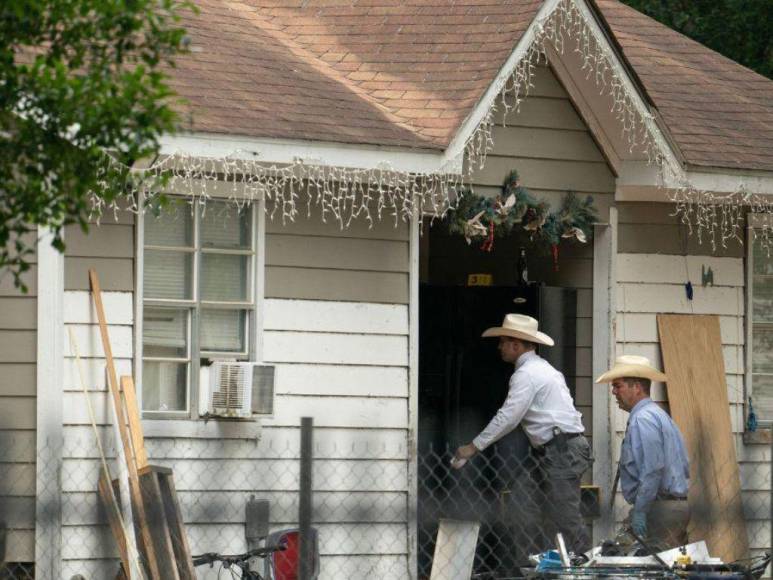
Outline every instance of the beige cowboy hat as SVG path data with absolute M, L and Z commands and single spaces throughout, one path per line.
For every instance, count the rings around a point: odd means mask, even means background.
M 614 366 L 596 379 L 595 383 L 609 383 L 616 379 L 628 377 L 645 378 L 653 381 L 664 382 L 668 381 L 666 375 L 653 366 L 647 357 L 635 355 L 623 355 L 616 358 Z
M 554 342 L 552 338 L 538 330 L 538 321 L 529 316 L 518 314 L 507 314 L 504 318 L 502 326 L 489 328 L 483 332 L 482 337 L 493 337 L 506 336 L 549 346 L 553 346 Z

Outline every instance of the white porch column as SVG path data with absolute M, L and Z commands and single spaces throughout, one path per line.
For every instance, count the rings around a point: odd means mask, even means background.
M 61 579 L 62 570 L 61 549 L 62 537 L 61 475 L 62 467 L 63 435 L 62 409 L 63 403 L 62 391 L 64 327 L 63 320 L 64 276 L 64 256 L 51 246 L 52 234 L 48 228 L 39 227 L 37 250 L 38 265 L 37 328 L 37 384 L 36 415 L 37 437 L 36 486 L 35 575 L 39 578 Z
M 616 307 L 615 300 L 617 275 L 616 271 L 617 243 L 617 207 L 610 207 L 609 225 L 596 225 L 594 230 L 593 331 L 593 342 L 592 381 L 609 368 L 609 364 L 614 358 L 615 347 Z M 610 507 L 610 497 L 617 459 L 613 455 L 613 436 L 611 418 L 611 399 L 609 387 L 592 384 L 593 424 L 593 444 L 595 461 L 593 467 L 593 482 L 601 488 L 601 518 L 596 521 L 594 527 L 594 544 L 605 538 L 611 537 L 614 530 L 614 512 Z

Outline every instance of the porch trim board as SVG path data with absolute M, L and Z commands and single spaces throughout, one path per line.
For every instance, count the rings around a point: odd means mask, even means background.
M 613 206 L 610 210 L 608 225 L 596 224 L 594 233 L 593 288 L 593 374 L 591 381 L 608 369 L 614 356 L 616 339 L 617 225 L 617 208 Z M 612 536 L 614 525 L 614 514 L 610 507 L 609 498 L 613 495 L 612 485 L 616 461 L 613 456 L 612 409 L 612 399 L 609 388 L 599 387 L 592 383 L 593 425 L 593 446 L 595 460 L 593 464 L 593 482 L 601 488 L 602 516 L 593 527 L 594 543 L 598 543 L 601 539 Z
M 37 275 L 37 358 L 36 424 L 37 438 L 35 526 L 35 576 L 42 578 L 62 578 L 62 515 L 61 478 L 63 459 L 63 392 L 61 381 L 64 369 L 64 306 L 64 255 L 51 246 L 52 232 L 47 228 L 39 225 L 37 251 L 38 260 Z

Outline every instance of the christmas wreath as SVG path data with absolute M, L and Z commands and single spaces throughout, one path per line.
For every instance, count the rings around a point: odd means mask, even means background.
M 455 210 L 447 217 L 449 233 L 463 235 L 469 245 L 476 239 L 482 238 L 481 250 L 491 252 L 494 246 L 494 238 L 507 236 L 519 228 L 529 232 L 531 241 L 549 246 L 555 267 L 557 267 L 559 245 L 562 240 L 575 239 L 581 243 L 585 243 L 592 238 L 592 225 L 599 219 L 591 195 L 582 200 L 574 192 L 568 192 L 559 210 L 551 212 L 547 203 L 537 201 L 527 189 L 520 185 L 518 171 L 512 170 L 502 186 L 502 194 L 492 198 L 475 194 L 468 189 L 461 194 Z

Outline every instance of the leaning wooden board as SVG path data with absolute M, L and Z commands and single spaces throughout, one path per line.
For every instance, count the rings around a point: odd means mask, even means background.
M 711 555 L 720 557 L 727 562 L 748 556 L 748 538 L 743 512 L 739 469 L 731 423 L 724 362 L 718 315 L 663 315 L 657 316 L 665 372 L 668 377 L 667 390 L 671 414 L 684 436 L 690 460 L 691 484 L 689 498 L 691 512 L 690 541 L 706 540 Z

